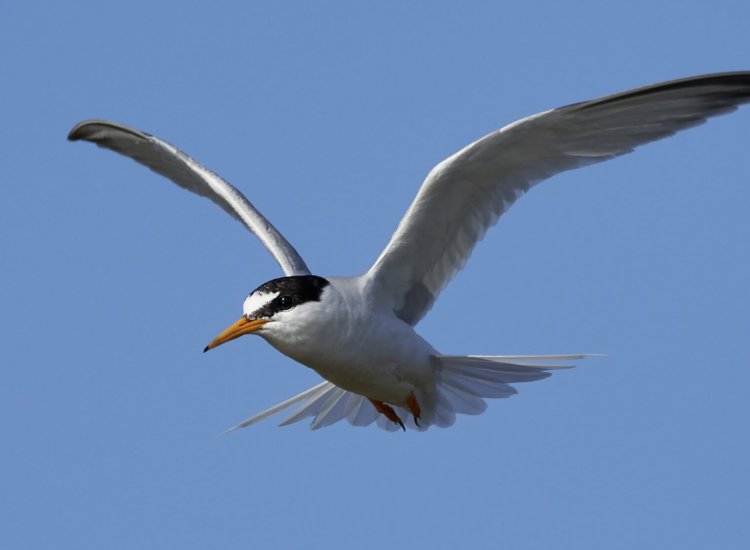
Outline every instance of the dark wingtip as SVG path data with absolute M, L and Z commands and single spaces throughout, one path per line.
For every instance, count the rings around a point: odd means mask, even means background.
M 207 346 L 204 347 L 203 352 L 204 353 L 208 351 L 209 351 L 210 348 L 208 344 Z
M 80 122 L 73 127 L 68 133 L 67 138 L 70 141 L 76 141 L 82 139 L 80 129 L 82 125 L 86 124 L 86 122 Z
M 87 140 L 90 135 L 90 130 L 92 125 L 103 124 L 109 124 L 108 122 L 100 119 L 86 119 L 76 124 L 68 133 L 67 138 L 70 141 Z
M 102 131 L 108 131 L 121 132 L 135 138 L 147 140 L 152 137 L 150 134 L 131 128 L 122 124 L 101 119 L 89 119 L 80 122 L 73 127 L 66 138 L 71 141 L 84 140 L 97 142 L 100 138 L 108 136 L 102 136 Z

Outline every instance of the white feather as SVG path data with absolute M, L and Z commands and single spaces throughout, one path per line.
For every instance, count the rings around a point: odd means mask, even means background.
M 195 194 L 208 198 L 240 222 L 250 231 L 257 236 L 278 263 L 286 275 L 310 274 L 309 270 L 297 251 L 239 190 L 174 146 L 156 137 L 114 122 L 99 120 L 89 120 L 77 124 L 68 135 L 69 140 L 86 140 L 129 157 Z
M 628 153 L 640 145 L 667 137 L 705 122 L 708 118 L 732 112 L 741 104 L 750 101 L 750 72 L 708 75 L 663 83 L 548 111 L 519 120 L 476 141 L 440 163 L 430 171 L 391 239 L 368 273 L 380 300 L 389 302 L 399 318 L 414 325 L 427 313 L 443 288 L 464 265 L 476 244 L 507 209 L 534 185 L 558 173 L 600 162 Z

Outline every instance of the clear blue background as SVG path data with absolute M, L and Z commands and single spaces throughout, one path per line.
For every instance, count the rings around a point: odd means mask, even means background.
M 256 338 L 246 338 L 204 355 L 201 348 L 238 315 L 245 293 L 281 272 L 252 236 L 214 205 L 188 194 L 125 158 L 64 138 L 74 122 L 95 116 L 120 121 L 172 141 L 242 189 L 295 244 L 317 274 L 353 274 L 366 270 L 381 250 L 430 167 L 472 140 L 518 118 L 553 107 L 659 81 L 702 73 L 750 68 L 750 3 L 738 2 L 314 2 L 242 3 L 148 2 L 6 3 L 0 17 L 2 186 L 0 207 L 2 382 L 0 386 L 0 547 L 17 549 L 286 548 L 748 548 L 750 332 L 749 296 L 750 107 L 615 161 L 560 176 L 535 188 L 499 222 L 418 329 L 443 353 L 607 353 L 543 382 L 524 385 L 516 398 L 493 402 L 481 417 L 461 417 L 453 429 L 403 434 L 339 425 L 312 433 L 303 423 L 282 430 L 269 421 L 223 438 L 221 430 L 312 385 L 317 377 Z

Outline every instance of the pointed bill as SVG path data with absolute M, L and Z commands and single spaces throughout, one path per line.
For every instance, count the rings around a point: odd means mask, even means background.
M 227 342 L 246 334 L 250 334 L 258 330 L 270 320 L 262 319 L 248 320 L 244 315 L 237 321 L 221 333 L 210 343 L 204 348 L 204 353 L 205 352 Z

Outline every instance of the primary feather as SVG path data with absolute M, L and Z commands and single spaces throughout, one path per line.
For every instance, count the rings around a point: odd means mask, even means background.
M 214 202 L 258 237 L 273 256 L 287 276 L 309 274 L 309 270 L 298 252 L 240 191 L 213 172 L 209 170 L 172 145 L 152 135 L 113 122 L 98 120 L 89 120 L 77 124 L 68 135 L 69 141 L 86 140 L 129 157 L 182 187 Z
M 604 161 L 630 152 L 636 147 L 703 123 L 710 117 L 728 113 L 750 100 L 750 71 L 702 76 L 672 81 L 555 109 L 525 118 L 483 137 L 440 163 L 431 170 L 388 244 L 368 273 L 381 299 L 388 300 L 398 317 L 415 325 L 428 311 L 441 291 L 468 259 L 474 247 L 484 234 L 513 203 L 534 185 L 560 172 Z

